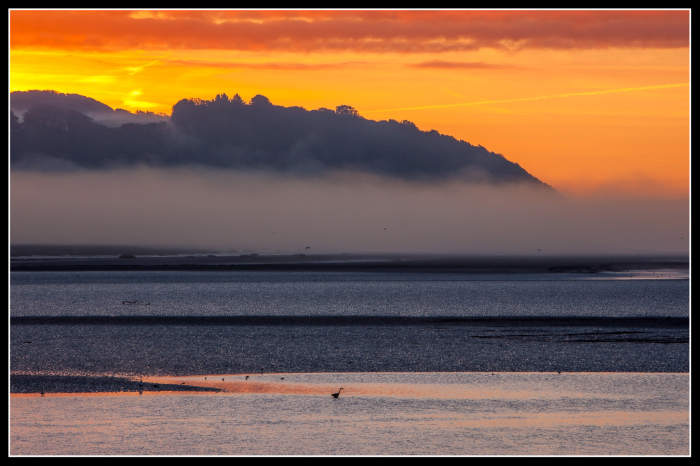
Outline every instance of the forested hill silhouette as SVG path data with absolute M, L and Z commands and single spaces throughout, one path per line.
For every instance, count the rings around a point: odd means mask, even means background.
M 528 173 L 523 168 L 488 150 L 434 131 L 422 131 L 409 121 L 375 121 L 362 118 L 354 108 L 343 104 L 334 110 L 324 108 L 308 111 L 300 107 L 274 106 L 265 96 L 257 95 L 247 104 L 237 94 L 231 99 L 222 93 L 212 100 L 184 99 L 175 104 L 169 122 L 142 124 L 124 124 L 114 129 L 98 123 L 79 111 L 48 105 L 35 106 L 26 111 L 21 120 L 13 113 L 11 117 L 11 167 L 24 169 L 81 168 L 101 169 L 124 166 L 146 165 L 157 167 L 196 165 L 220 168 L 258 170 L 307 175 L 317 175 L 336 170 L 351 170 L 411 180 L 435 180 L 453 178 L 487 182 L 528 182 L 552 189 Z
M 99 122 L 109 126 L 118 126 L 125 123 L 148 123 L 168 120 L 168 116 L 156 114 L 152 112 L 140 112 L 132 113 L 123 109 L 114 109 L 103 103 L 91 98 L 77 94 L 68 94 L 60 93 L 50 90 L 31 90 L 29 91 L 16 91 L 11 93 L 10 98 L 11 111 L 19 115 L 31 108 L 39 106 L 54 106 L 68 110 L 75 110 L 89 116 Z

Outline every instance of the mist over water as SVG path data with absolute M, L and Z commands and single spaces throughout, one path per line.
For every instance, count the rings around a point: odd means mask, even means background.
M 545 254 L 628 253 L 688 253 L 689 201 L 638 201 L 614 199 L 579 200 L 567 199 L 535 186 L 512 184 L 478 184 L 461 181 L 413 182 L 360 173 L 338 172 L 322 177 L 286 176 L 266 173 L 194 168 L 166 169 L 143 168 L 105 171 L 39 172 L 12 170 L 11 175 L 11 243 L 16 244 L 118 244 L 207 247 L 227 250 L 292 253 L 303 252 L 412 252 L 533 254 L 539 249 Z

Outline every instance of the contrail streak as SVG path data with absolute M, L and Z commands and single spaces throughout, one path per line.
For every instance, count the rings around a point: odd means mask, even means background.
M 530 97 L 515 99 L 500 100 L 484 101 L 465 103 L 415 107 L 389 109 L 364 111 L 361 113 L 369 113 L 408 110 L 416 110 L 468 106 L 490 104 L 518 102 L 538 100 L 552 98 L 595 95 L 624 92 L 658 89 L 684 87 L 689 86 L 689 83 L 680 83 L 676 84 L 672 84 L 652 86 L 625 88 L 608 90 L 561 94 L 544 96 Z

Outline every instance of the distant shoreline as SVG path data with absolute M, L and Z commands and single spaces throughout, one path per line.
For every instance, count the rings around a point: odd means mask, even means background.
M 249 271 L 308 271 L 331 272 L 405 273 L 579 273 L 622 272 L 644 270 L 689 270 L 689 256 L 646 256 L 611 255 L 589 256 L 502 256 L 392 255 L 330 254 L 260 255 L 256 254 L 238 255 L 200 255 L 154 256 L 130 254 L 123 254 L 121 258 L 117 256 L 109 257 L 60 256 L 53 257 L 26 255 L 21 256 L 13 255 L 10 261 L 10 272 L 31 271 Z

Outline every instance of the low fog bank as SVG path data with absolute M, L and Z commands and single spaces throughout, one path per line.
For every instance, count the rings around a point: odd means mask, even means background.
M 55 173 L 11 171 L 10 230 L 12 244 L 125 244 L 165 247 L 191 247 L 269 253 L 291 253 L 394 252 L 464 254 L 686 254 L 689 249 L 689 201 L 568 200 L 527 183 L 495 185 L 459 182 L 421 183 L 356 173 L 336 172 L 322 178 L 288 177 L 266 173 L 181 169 L 136 169 Z

